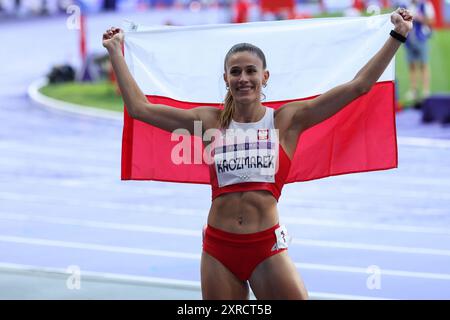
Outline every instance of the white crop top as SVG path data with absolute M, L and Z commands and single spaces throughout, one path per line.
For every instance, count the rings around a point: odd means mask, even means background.
M 274 120 L 274 109 L 265 106 L 265 113 L 262 119 L 256 122 L 242 123 L 231 120 L 228 129 L 222 131 L 222 136 L 214 143 L 212 155 L 214 160 L 210 166 L 211 183 L 213 191 L 213 198 L 221 194 L 234 191 L 267 190 L 272 192 L 277 199 L 287 174 L 283 169 L 283 176 L 277 179 L 279 163 L 278 158 L 281 149 L 279 144 L 278 131 L 275 127 Z M 290 160 L 284 152 L 282 157 L 282 163 L 289 164 L 285 168 L 288 172 L 290 165 Z

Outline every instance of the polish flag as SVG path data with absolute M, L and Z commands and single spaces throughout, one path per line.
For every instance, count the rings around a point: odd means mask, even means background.
M 262 104 L 277 109 L 287 102 L 305 99 L 311 99 L 337 86 L 353 79 L 356 74 L 383 45 L 388 38 L 392 27 L 389 14 L 370 17 L 312 19 L 234 24 L 175 27 L 138 28 L 125 34 L 125 59 L 134 78 L 151 103 L 163 104 L 184 109 L 200 106 L 214 106 L 221 109 L 226 92 L 223 76 L 224 56 L 234 44 L 245 42 L 251 43 L 261 48 L 266 56 L 270 78 L 267 86 L 263 91 L 266 97 Z M 392 61 L 380 78 L 368 93 L 356 99 L 332 117 L 300 134 L 287 182 L 304 181 L 342 174 L 397 168 L 397 150 L 394 99 L 394 61 Z M 131 118 L 125 111 L 122 153 L 122 180 L 151 180 L 210 184 L 209 170 L 202 156 L 203 149 L 201 138 L 180 136 L 176 139 L 171 133 Z

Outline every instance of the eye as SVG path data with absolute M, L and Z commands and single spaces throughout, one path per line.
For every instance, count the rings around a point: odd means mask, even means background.
M 240 70 L 238 69 L 233 69 L 229 72 L 234 75 L 241 73 L 240 72 Z

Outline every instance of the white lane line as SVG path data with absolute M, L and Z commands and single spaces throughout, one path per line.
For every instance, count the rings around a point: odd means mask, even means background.
M 149 225 L 118 223 L 101 221 L 87 220 L 59 217 L 51 217 L 39 215 L 9 214 L 7 213 L 0 213 L 0 219 L 7 219 L 19 221 L 28 221 L 49 223 L 63 225 L 86 227 L 116 230 L 137 232 L 154 233 L 167 234 L 181 236 L 191 236 L 200 237 L 202 234 L 202 229 L 194 230 L 174 228 L 157 227 Z
M 77 159 L 73 158 L 69 161 L 65 162 L 51 161 L 37 162 L 27 158 L 18 159 L 18 158 L 13 159 L 13 161 L 2 158 L 0 158 L 0 165 L 1 169 L 6 171 L 22 169 L 31 169 L 35 170 L 37 169 L 44 170 L 49 172 L 60 171 L 71 173 L 75 172 L 81 174 L 91 173 L 96 175 L 100 174 L 119 176 L 120 174 L 120 164 L 118 160 L 116 163 L 97 163 L 97 165 L 87 165 L 76 161 Z
M 160 206 L 140 204 L 131 204 L 126 202 L 120 203 L 109 201 L 92 200 L 79 198 L 67 198 L 33 195 L 20 193 L 0 192 L 0 200 L 19 201 L 28 203 L 53 205 L 59 207 L 59 208 L 69 206 L 80 206 L 86 208 L 93 208 L 124 211 L 125 212 L 136 211 L 147 212 L 148 214 L 157 213 L 167 213 L 172 209 L 165 206 Z M 185 215 L 202 217 L 206 217 L 206 209 L 203 213 L 197 209 L 181 209 L 177 208 L 170 214 L 175 215 Z M 159 191 L 155 191 L 155 194 L 159 196 L 172 194 L 172 192 L 165 193 L 168 191 L 163 189 Z
M 113 210 L 121 210 L 145 212 L 149 214 L 154 214 L 163 213 L 167 215 L 205 217 L 205 213 L 198 209 L 178 208 L 170 208 L 163 206 L 159 206 L 140 204 L 116 203 L 112 201 L 102 201 L 98 200 L 94 201 L 86 199 L 82 200 L 78 200 L 73 198 L 67 199 L 62 199 L 61 197 L 41 196 L 32 195 L 28 194 L 24 197 L 23 193 L 0 192 L 0 199 L 8 201 L 16 201 L 39 204 L 47 204 L 46 201 L 52 201 L 48 205 L 60 206 L 62 203 L 65 206 L 80 206 L 94 208 Z M 301 218 L 290 216 L 286 216 L 282 216 L 283 223 L 299 225 L 311 225 L 338 228 L 344 228 L 368 230 L 377 230 L 401 232 L 439 234 L 450 235 L 450 228 L 425 227 L 409 225 L 395 225 L 374 223 L 352 222 L 344 222 L 336 220 Z M 152 192 L 156 195 L 173 195 L 174 191 L 170 191 L 170 189 L 152 188 Z M 307 211 L 318 210 L 321 212 L 329 211 L 330 212 L 337 212 L 337 210 L 329 210 L 324 208 L 316 207 L 314 208 L 305 208 Z
M 309 295 L 311 299 L 324 300 L 394 300 L 394 299 L 379 297 L 364 296 L 358 295 L 339 294 L 337 293 L 319 292 L 309 291 L 308 294 Z
M 82 279 L 100 281 L 117 282 L 127 284 L 141 284 L 158 286 L 171 287 L 179 289 L 194 290 L 200 290 L 200 282 L 194 281 L 183 280 L 162 278 L 141 276 L 122 274 L 108 273 L 80 270 Z M 50 275 L 54 274 L 59 275 L 70 275 L 71 273 L 64 269 L 45 267 L 40 267 L 29 265 L 6 263 L 0 263 L 0 271 L 27 273 L 37 273 Z
M 88 243 L 73 242 L 35 238 L 31 238 L 11 236 L 0 235 L 0 241 L 3 242 L 23 244 L 42 246 L 46 246 L 97 251 L 152 256 L 185 259 L 196 260 L 200 260 L 200 254 L 172 251 L 153 250 L 130 247 L 101 245 Z M 367 274 L 367 268 L 354 267 L 350 266 L 340 266 L 323 264 L 301 263 L 296 262 L 295 265 L 299 268 L 313 270 L 337 272 L 356 273 L 362 273 Z M 418 272 L 414 272 L 399 270 L 382 269 L 382 274 L 387 275 L 425 279 L 450 280 L 450 274 Z
M 15 140 L 13 135 L 7 139 L 0 141 L 0 148 L 7 150 L 26 150 L 30 148 L 33 150 L 39 150 L 39 148 L 50 151 L 62 150 L 66 149 L 69 142 L 71 151 L 72 150 L 98 153 L 99 148 L 97 140 L 93 139 L 86 141 L 86 139 L 82 139 L 78 136 L 61 136 L 46 136 L 45 144 L 35 146 L 34 142 L 27 140 Z M 109 153 L 121 152 L 121 141 L 115 139 L 102 141 L 102 151 Z M 119 134 L 117 138 L 121 138 Z
M 431 248 L 413 247 L 395 246 L 379 245 L 363 243 L 344 242 L 334 241 L 328 241 L 308 239 L 293 239 L 291 243 L 304 246 L 311 246 L 331 248 L 345 249 L 362 250 L 372 251 L 389 252 L 395 252 L 405 254 L 414 254 L 418 255 L 422 254 L 427 255 L 431 255 L 450 256 L 450 250 L 437 249 Z
M 441 188 L 450 188 L 450 179 L 442 179 L 442 177 L 433 178 L 427 177 L 405 177 L 395 176 L 385 177 L 372 175 L 371 177 L 365 177 L 363 180 L 369 184 L 388 183 L 390 188 L 397 190 L 397 188 L 402 188 L 406 186 L 411 187 L 423 187 L 427 186 L 438 189 Z M 304 185 L 302 186 L 299 184 L 291 188 L 288 184 L 283 199 L 287 199 L 292 196 L 293 197 L 298 196 L 299 192 L 303 193 L 310 192 L 312 193 L 327 186 L 325 184 L 321 185 L 318 184 L 313 187 Z M 26 181 L 21 181 L 21 183 L 33 185 L 40 184 L 51 185 L 58 182 L 61 178 L 55 179 L 56 178 L 41 177 L 37 178 L 28 176 Z M 355 183 L 357 180 L 361 181 L 361 176 L 357 179 L 350 179 L 341 182 L 350 184 Z M 124 183 L 115 176 L 111 176 L 110 181 L 114 183 Z M 89 179 L 88 177 L 84 177 L 79 181 L 85 181 Z M 167 187 L 172 187 L 167 182 Z M 154 183 L 153 180 L 150 184 Z M 131 180 L 126 182 L 129 183 Z
M 342 197 L 340 200 L 334 199 L 319 199 L 313 200 L 309 199 L 301 200 L 296 200 L 289 198 L 284 200 L 284 204 L 280 204 L 280 208 L 285 208 L 288 210 L 298 209 L 311 210 L 317 209 L 332 212 L 343 212 L 347 213 L 350 211 L 362 212 L 360 211 L 364 209 L 377 210 L 374 212 L 389 213 L 394 213 L 398 214 L 399 210 L 402 209 L 409 213 L 413 213 L 417 215 L 435 214 L 442 214 L 442 208 L 405 208 L 399 205 L 391 206 L 388 204 L 371 203 L 357 202 L 350 204 L 342 203 Z M 27 192 L 26 196 L 28 201 L 33 200 L 41 200 L 56 201 L 60 203 L 66 204 L 67 199 L 54 196 L 50 196 L 46 194 L 34 194 Z M 9 200 L 23 200 L 24 195 L 23 192 L 10 192 L 0 191 L 0 199 Z M 427 201 L 434 198 L 437 200 L 443 200 L 440 194 L 428 193 L 422 193 L 422 199 L 415 198 L 416 201 L 420 200 Z M 205 184 L 206 185 L 197 185 L 194 189 L 196 191 L 191 191 L 192 188 L 186 190 L 187 194 L 193 194 L 198 198 L 197 190 L 204 190 L 210 193 L 209 186 Z M 180 186 L 180 189 L 165 188 L 168 190 L 176 190 L 175 192 L 185 191 Z M 68 203 L 74 203 L 72 197 Z M 97 201 L 90 201 L 94 204 Z M 126 181 L 123 186 L 127 186 Z M 373 197 L 377 196 L 372 194 Z M 448 196 L 450 197 L 450 192 Z
M 195 291 L 199 292 L 201 289 L 201 285 L 199 281 L 194 281 L 154 277 L 138 276 L 125 274 L 107 273 L 81 270 L 81 277 L 88 280 L 119 283 L 131 285 L 135 284 L 144 285 Z M 67 276 L 71 274 L 64 269 L 44 267 L 7 263 L 0 263 L 0 272 L 32 273 L 38 275 L 52 275 Z M 308 292 L 311 299 L 330 299 L 353 300 L 385 300 L 386 298 L 366 296 L 321 292 L 310 291 Z
M 447 203 L 442 204 L 432 204 L 436 207 L 427 207 L 426 199 L 419 199 L 425 203 L 421 205 L 416 202 L 417 207 L 412 207 L 408 205 L 403 201 L 402 205 L 398 204 L 391 205 L 385 202 L 382 206 L 378 201 L 368 202 L 361 199 L 359 203 L 352 199 L 347 201 L 341 197 L 340 202 L 326 199 L 322 200 L 309 201 L 301 204 L 291 205 L 293 204 L 279 204 L 280 212 L 295 212 L 299 215 L 305 213 L 309 216 L 321 216 L 325 217 L 332 216 L 340 216 L 347 217 L 342 220 L 353 220 L 356 216 L 360 217 L 363 213 L 370 217 L 394 217 L 421 218 L 429 216 L 434 218 L 441 217 L 445 220 L 448 215 Z M 352 205 L 347 206 L 346 202 L 353 201 Z M 296 216 L 291 216 L 295 224 Z M 365 220 L 370 222 L 370 219 Z M 450 231 L 450 228 L 445 231 Z M 377 224 L 375 220 L 373 223 Z M 329 220 L 324 218 L 322 219 Z
M 121 253 L 151 256 L 168 257 L 172 258 L 191 259 L 197 260 L 200 259 L 200 254 L 193 254 L 181 252 L 177 252 L 158 250 L 154 250 L 139 248 L 116 246 L 101 245 L 97 244 L 64 241 L 21 237 L 0 235 L 0 241 L 14 243 L 56 247 L 90 250 L 106 252 Z
M 98 145 L 80 144 L 74 146 L 70 143 L 71 148 L 67 148 L 67 138 L 65 144 L 62 140 L 60 144 L 56 142 L 52 143 L 38 144 L 31 142 L 28 140 L 0 140 L 0 149 L 16 153 L 34 154 L 54 156 L 76 154 L 81 151 L 86 152 L 98 152 Z M 121 153 L 121 145 L 119 142 L 113 143 L 106 141 L 102 141 L 102 155 Z
M 392 232 L 422 233 L 450 235 L 450 228 L 427 227 L 408 225 L 397 225 L 374 223 L 356 222 L 345 222 L 338 220 L 318 219 L 304 218 L 300 218 L 292 216 L 286 216 L 282 218 L 285 223 L 301 225 L 310 225 L 323 227 L 338 228 L 360 229 L 367 230 L 394 231 Z
M 99 191 L 93 193 L 98 195 L 101 190 L 105 195 L 110 196 L 112 192 L 123 193 L 124 191 L 131 192 L 130 195 L 150 196 L 170 196 L 175 195 L 180 191 L 175 189 L 155 185 L 151 186 L 139 183 L 122 183 L 105 179 L 102 177 L 92 181 L 88 179 L 62 178 L 61 179 L 55 178 L 54 182 L 47 185 L 44 189 L 50 194 L 48 187 L 57 188 L 59 193 L 65 188 L 67 192 L 70 192 L 72 188 L 76 189 L 89 190 L 86 193 L 87 196 L 94 191 Z M 19 192 L 0 192 L 0 199 L 7 200 L 18 201 L 27 199 L 27 201 L 46 200 L 61 203 L 62 197 L 44 195 L 31 194 L 27 192 L 23 193 L 21 198 Z M 38 190 L 43 187 L 44 184 L 36 183 L 34 188 L 30 187 L 28 190 Z M 27 182 L 19 179 L 18 178 L 17 184 L 21 186 Z M 11 190 L 11 181 L 5 181 Z M 188 189 L 185 194 L 189 194 Z
M 399 190 L 399 188 L 387 188 L 383 191 L 366 188 L 351 188 L 344 184 L 339 184 L 339 192 L 333 193 L 334 197 L 320 198 L 315 194 L 314 190 L 299 190 L 296 194 L 290 191 L 283 199 L 282 206 L 313 206 L 320 202 L 324 204 L 321 208 L 327 206 L 344 210 L 361 210 L 361 205 L 361 199 L 367 199 L 369 193 L 373 203 L 382 201 L 384 204 L 382 208 L 384 210 L 391 208 L 395 209 L 401 206 L 393 203 L 393 194 L 396 200 L 407 201 L 413 199 L 416 204 L 419 201 L 427 202 L 431 200 L 442 201 L 450 201 L 450 192 L 441 189 L 432 191 L 425 191 Z M 5 162 L 0 159 L 0 167 L 7 170 L 39 170 L 53 172 L 58 171 L 62 171 L 80 176 L 83 174 L 91 174 L 96 176 L 103 175 L 107 178 L 114 177 L 119 181 L 120 177 L 120 164 L 109 167 L 99 167 L 81 164 L 79 163 L 71 165 L 71 163 L 53 165 L 49 162 L 36 164 L 29 161 L 16 162 Z M 298 198 L 298 192 L 303 192 L 304 198 Z M 416 208 L 415 211 L 420 212 L 428 208 Z M 345 202 L 341 201 L 343 197 L 348 197 L 349 201 Z M 188 193 L 188 187 L 184 188 L 180 186 L 180 190 L 186 189 Z M 372 205 L 366 201 L 362 203 L 366 205 Z M 202 186 L 209 187 L 208 183 Z M 325 186 L 323 190 L 328 189 Z M 310 197 L 306 197 L 307 193 Z M 340 198 L 335 198 L 340 195 Z M 396 213 L 398 211 L 392 210 Z
M 180 236 L 188 236 L 201 237 L 202 230 L 198 230 L 175 228 L 170 228 L 145 225 L 119 223 L 90 220 L 85 220 L 61 217 L 51 217 L 39 215 L 10 214 L 6 213 L 0 213 L 0 219 L 7 219 L 19 221 L 28 221 L 64 225 L 104 229 L 125 231 L 151 233 L 166 234 Z M 416 254 L 450 256 L 450 250 L 439 249 L 418 247 L 393 246 L 362 243 L 317 240 L 301 238 L 293 238 L 292 244 L 304 246 L 310 246 L 331 248 L 361 250 L 388 252 L 394 252 L 408 254 Z
M 299 263 L 295 262 L 296 267 L 302 269 L 337 272 L 350 273 L 359 273 L 368 274 L 367 268 L 356 267 L 335 265 L 318 264 L 306 263 Z M 386 269 L 380 268 L 381 275 L 404 277 L 425 279 L 442 280 L 450 280 L 450 274 L 440 273 L 416 272 L 406 271 L 402 270 L 398 270 Z
M 22 203 L 26 200 L 26 204 L 31 204 L 62 207 L 76 206 L 82 206 L 84 211 L 87 208 L 134 211 L 145 212 L 149 214 L 164 213 L 167 215 L 176 215 L 204 217 L 208 209 L 206 207 L 202 209 L 172 208 L 165 206 L 151 206 L 144 204 L 144 201 L 137 201 L 137 204 L 121 203 L 115 202 L 111 200 L 106 201 L 85 199 L 82 200 L 71 197 L 60 197 L 44 195 L 34 195 L 27 192 L 25 197 L 23 192 L 0 192 L 0 200 L 11 201 L 18 201 Z M 345 208 L 325 208 L 325 204 L 334 207 L 330 204 L 323 202 L 319 204 L 319 200 L 314 203 L 310 200 L 308 204 L 301 204 L 294 206 L 296 207 L 280 205 L 281 212 L 301 211 L 313 216 L 316 211 L 319 214 L 340 214 L 359 213 L 363 210 L 368 210 L 373 215 L 380 215 L 388 216 L 390 213 L 420 215 L 446 216 L 448 211 L 444 208 L 404 208 L 397 206 L 390 208 L 384 206 L 380 209 L 375 207 L 364 208 L 363 204 L 356 206 Z M 450 234 L 450 228 L 421 227 L 394 225 L 373 224 L 352 223 L 344 224 L 340 221 L 336 221 L 335 226 L 345 228 L 354 228 L 378 230 L 389 230 L 403 232 L 422 232 L 440 234 Z M 158 195 L 172 195 L 180 191 L 179 189 L 149 188 L 145 190 L 154 190 L 151 196 Z M 294 224 L 303 224 L 300 218 L 292 216 L 286 216 L 286 222 Z M 198 185 L 195 190 L 205 189 L 209 186 L 202 186 Z M 331 225 L 326 220 L 322 225 Z M 129 184 L 134 188 L 137 184 Z M 318 225 L 322 224 L 320 218 Z M 311 224 L 308 221 L 304 224 Z
M 450 149 L 450 140 L 438 139 L 424 138 L 416 137 L 412 137 L 400 136 L 402 137 L 397 137 L 397 141 L 399 145 L 409 146 L 424 147 L 440 148 L 445 149 Z
M 140 195 L 152 196 L 159 195 L 176 195 L 179 189 L 156 183 L 147 183 L 140 181 L 121 181 L 116 177 L 92 177 L 72 178 L 56 177 L 50 178 L 25 176 L 21 179 L 16 176 L 13 183 L 10 177 L 3 177 L 0 171 L 0 187 L 2 183 L 9 185 L 8 186 L 9 191 L 18 185 L 22 191 L 22 187 L 26 187 L 26 190 L 46 190 L 46 193 L 51 193 L 52 188 L 57 188 L 59 193 L 62 189 L 61 188 L 89 190 L 91 193 L 98 194 L 98 192 L 103 192 L 108 191 L 107 194 L 118 192 L 123 193 L 125 188 L 127 192 L 132 192 L 133 196 Z M 12 192 L 8 192 L 5 197 L 10 197 L 14 200 L 18 199 Z M 192 187 L 191 190 L 182 193 L 193 192 Z
M 435 192 L 427 192 L 423 190 L 402 190 L 398 188 L 388 188 L 388 182 L 384 183 L 384 188 L 367 187 L 355 187 L 351 185 L 352 183 L 348 183 L 341 183 L 339 186 L 339 190 L 335 190 L 336 194 L 346 195 L 350 195 L 363 196 L 367 198 L 369 193 L 371 198 L 378 197 L 385 197 L 389 199 L 396 198 L 394 199 L 403 198 L 410 198 L 416 200 L 422 198 L 429 198 L 439 200 L 450 200 L 450 193 L 446 190 L 439 190 Z M 285 202 L 294 204 L 297 203 L 304 203 L 308 201 L 308 199 L 290 197 L 286 197 Z M 331 189 L 331 184 L 324 188 L 330 187 Z
M 46 158 L 46 161 L 50 160 L 60 162 L 67 162 L 67 159 L 73 160 L 74 159 L 85 161 L 94 161 L 99 164 L 99 166 L 107 164 L 117 164 L 120 160 L 120 149 L 109 152 L 103 151 L 100 157 L 97 151 L 95 154 L 92 150 L 69 149 L 70 151 L 61 147 L 50 148 L 25 146 L 23 150 L 16 147 L 14 149 L 10 146 L 4 147 L 0 145 L 0 151 L 2 154 L 2 158 L 8 161 L 33 157 Z

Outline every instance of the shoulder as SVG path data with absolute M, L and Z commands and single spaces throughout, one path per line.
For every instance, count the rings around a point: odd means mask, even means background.
M 305 109 L 308 104 L 308 101 L 296 101 L 290 102 L 285 104 L 280 107 L 274 112 L 275 126 L 278 129 L 282 130 L 286 130 L 290 129 L 297 124 L 301 124 L 301 119 Z
M 205 129 L 212 128 L 214 128 L 218 126 L 219 117 L 222 110 L 221 108 L 210 106 L 201 106 L 193 109 L 198 119 L 203 122 Z
M 304 108 L 308 105 L 308 101 L 292 101 L 294 102 L 289 102 L 283 105 L 274 111 L 274 118 L 279 120 L 276 121 L 281 121 L 291 119 L 297 114 L 298 114 L 300 110 Z

